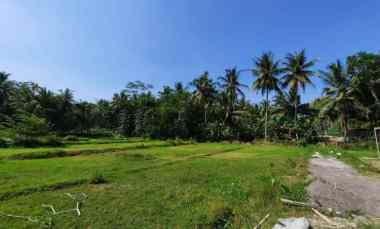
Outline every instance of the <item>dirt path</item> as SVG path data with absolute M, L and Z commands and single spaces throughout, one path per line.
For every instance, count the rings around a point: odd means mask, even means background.
M 310 186 L 308 188 L 308 192 L 313 202 L 319 204 L 325 208 L 331 208 L 341 212 L 351 212 L 362 213 L 371 216 L 380 217 L 380 179 L 360 175 L 358 172 L 351 167 L 336 159 L 332 158 L 314 158 L 310 160 L 309 170 L 314 179 Z

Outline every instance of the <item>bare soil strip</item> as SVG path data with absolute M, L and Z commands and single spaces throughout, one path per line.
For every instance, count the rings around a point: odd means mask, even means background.
M 309 170 L 314 179 L 310 186 L 307 188 L 312 202 L 320 205 L 324 208 L 330 208 L 343 213 L 359 213 L 374 217 L 380 217 L 380 178 L 368 177 L 361 175 L 351 167 L 340 161 L 334 158 L 314 158 L 310 160 Z

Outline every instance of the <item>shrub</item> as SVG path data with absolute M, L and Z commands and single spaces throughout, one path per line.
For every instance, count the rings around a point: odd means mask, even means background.
M 54 146 L 52 147 L 58 146 L 62 146 L 63 144 L 63 143 L 60 138 L 54 135 L 50 135 L 52 136 L 41 137 L 39 140 L 40 145 L 43 146 Z
M 13 143 L 11 139 L 10 138 L 0 137 L 0 148 L 5 148 L 11 146 Z
M 14 129 L 6 128 L 2 128 L 4 127 L 0 125 L 0 138 L 11 139 L 13 139 L 16 135 L 16 133 Z
M 66 141 L 79 141 L 79 138 L 77 136 L 73 135 L 68 135 L 64 137 L 63 140 Z
M 219 229 L 228 228 L 233 222 L 234 214 L 232 209 L 227 207 L 222 207 L 224 208 L 218 209 L 214 212 L 214 217 L 213 222 L 210 223 L 211 228 Z
M 32 115 L 22 115 L 19 117 L 20 121 L 17 124 L 15 128 L 17 133 L 21 135 L 32 136 L 39 136 L 44 135 L 48 133 L 48 125 L 45 119 L 37 117 L 38 116 Z
M 51 146 L 55 147 L 58 146 L 62 146 L 63 144 L 60 138 L 59 138 L 55 136 L 35 137 L 30 136 L 18 135 L 14 140 L 14 145 L 17 146 L 30 147 L 47 146 Z
M 102 138 L 106 137 L 110 138 L 114 136 L 114 133 L 110 130 L 102 128 L 94 128 L 90 130 L 89 133 L 88 133 L 83 136 L 94 138 Z
M 143 149 L 148 147 L 143 143 L 136 145 L 136 149 Z
M 36 147 L 40 145 L 40 140 L 39 142 L 38 138 L 34 137 L 19 135 L 14 139 L 14 145 L 18 146 L 29 147 Z
M 102 173 L 101 173 L 97 171 L 90 179 L 89 182 L 91 184 L 102 184 L 107 183 L 107 181 Z
M 281 193 L 283 197 L 293 200 L 298 201 L 304 201 L 307 199 L 307 195 L 306 188 L 307 184 L 302 182 L 298 182 L 289 186 L 285 184 L 282 183 L 280 186 L 281 188 Z
M 64 157 L 70 154 L 62 150 L 55 150 L 53 151 L 49 151 L 45 152 L 45 151 L 29 153 L 23 153 L 10 156 L 8 159 L 17 160 L 36 159 L 42 159 L 58 157 Z
M 178 146 L 188 144 L 187 142 L 178 138 L 174 139 L 175 140 L 171 139 L 170 139 L 166 141 L 169 145 L 174 146 Z

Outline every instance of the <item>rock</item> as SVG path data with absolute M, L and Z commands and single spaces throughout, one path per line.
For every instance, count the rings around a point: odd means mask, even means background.
M 321 154 L 319 152 L 315 152 L 312 156 L 312 158 L 322 158 Z
M 274 229 L 309 229 L 310 225 L 309 221 L 305 218 L 304 217 L 300 218 L 293 218 L 279 219 L 277 224 L 272 228 Z
M 312 216 L 309 220 L 311 228 L 316 229 L 336 228 L 347 229 L 354 229 L 361 228 L 356 225 L 356 224 L 352 222 L 352 220 L 347 219 L 339 217 L 335 217 L 331 219 L 335 224 L 336 222 L 336 226 L 334 226 L 327 224 L 325 220 L 322 219 L 318 216 Z

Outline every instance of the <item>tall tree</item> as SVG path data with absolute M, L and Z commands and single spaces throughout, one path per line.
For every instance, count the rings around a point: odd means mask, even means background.
M 363 106 L 367 108 L 367 117 L 372 127 L 379 125 L 380 115 L 380 53 L 372 53 L 360 52 L 347 58 L 347 65 L 348 71 L 352 76 L 352 85 L 354 92 L 353 91 L 354 96 Z
M 9 115 L 11 114 L 10 107 L 10 98 L 13 90 L 12 83 L 9 79 L 10 74 L 9 74 L 5 72 L 0 72 L 0 113 L 4 115 Z
M 269 99 L 269 93 L 274 90 L 279 90 L 278 83 L 279 85 L 279 81 L 277 77 L 281 74 L 281 70 L 279 66 L 280 62 L 274 60 L 274 55 L 270 52 L 266 53 L 263 53 L 261 57 L 256 58 L 254 61 L 254 68 L 252 72 L 256 79 L 253 83 L 252 87 L 253 89 L 261 92 L 261 94 L 266 96 L 265 111 L 265 139 L 267 142 L 268 134 L 268 121 Z
M 347 139 L 349 126 L 348 125 L 350 114 L 356 106 L 357 104 L 353 95 L 353 91 L 351 85 L 351 80 L 352 78 L 345 67 L 341 63 L 339 60 L 337 62 L 329 65 L 327 72 L 321 72 L 322 78 L 326 85 L 323 91 L 328 99 L 328 103 L 324 107 L 322 111 L 322 115 L 326 115 L 332 119 L 339 119 L 340 121 L 341 127 L 343 130 L 344 139 Z
M 85 134 L 89 134 L 90 129 L 94 126 L 95 121 L 94 118 L 94 104 L 88 102 L 84 102 L 82 101 L 75 104 L 75 111 L 74 109 L 76 119 L 77 121 L 77 127 L 82 135 Z
M 243 90 L 242 92 L 242 88 L 247 88 L 247 86 L 241 83 L 240 84 L 239 73 L 236 68 L 232 68 L 234 69 L 226 69 L 225 71 L 225 75 L 222 77 L 217 78 L 221 81 L 221 87 L 223 88 L 225 97 L 225 101 L 227 106 L 225 121 L 232 122 L 232 116 L 235 110 L 235 106 L 237 101 L 239 97 L 240 96 L 244 98 L 245 96 Z
M 60 90 L 58 95 L 57 96 L 57 103 L 58 107 L 57 108 L 57 112 L 61 115 L 58 115 L 58 119 L 56 121 L 56 127 L 58 131 L 66 132 L 73 128 L 73 116 L 74 98 L 73 91 L 69 89 L 66 88 L 65 90 Z
M 203 105 L 204 113 L 204 121 L 207 125 L 207 117 L 208 109 L 210 105 L 215 97 L 216 93 L 215 84 L 209 77 L 209 73 L 207 71 L 202 74 L 202 75 L 195 79 L 191 82 L 191 85 L 195 87 L 195 92 L 194 90 L 193 96 L 198 103 L 202 105 Z
M 309 61 L 306 56 L 304 49 L 300 52 L 295 52 L 294 54 L 290 53 L 286 56 L 284 66 L 283 86 L 289 88 L 289 94 L 295 95 L 295 98 L 293 102 L 294 112 L 294 121 L 297 126 L 297 111 L 300 99 L 299 98 L 299 91 L 301 88 L 304 92 L 307 84 L 312 84 L 310 77 L 314 74 L 310 67 L 314 67 L 315 61 Z

